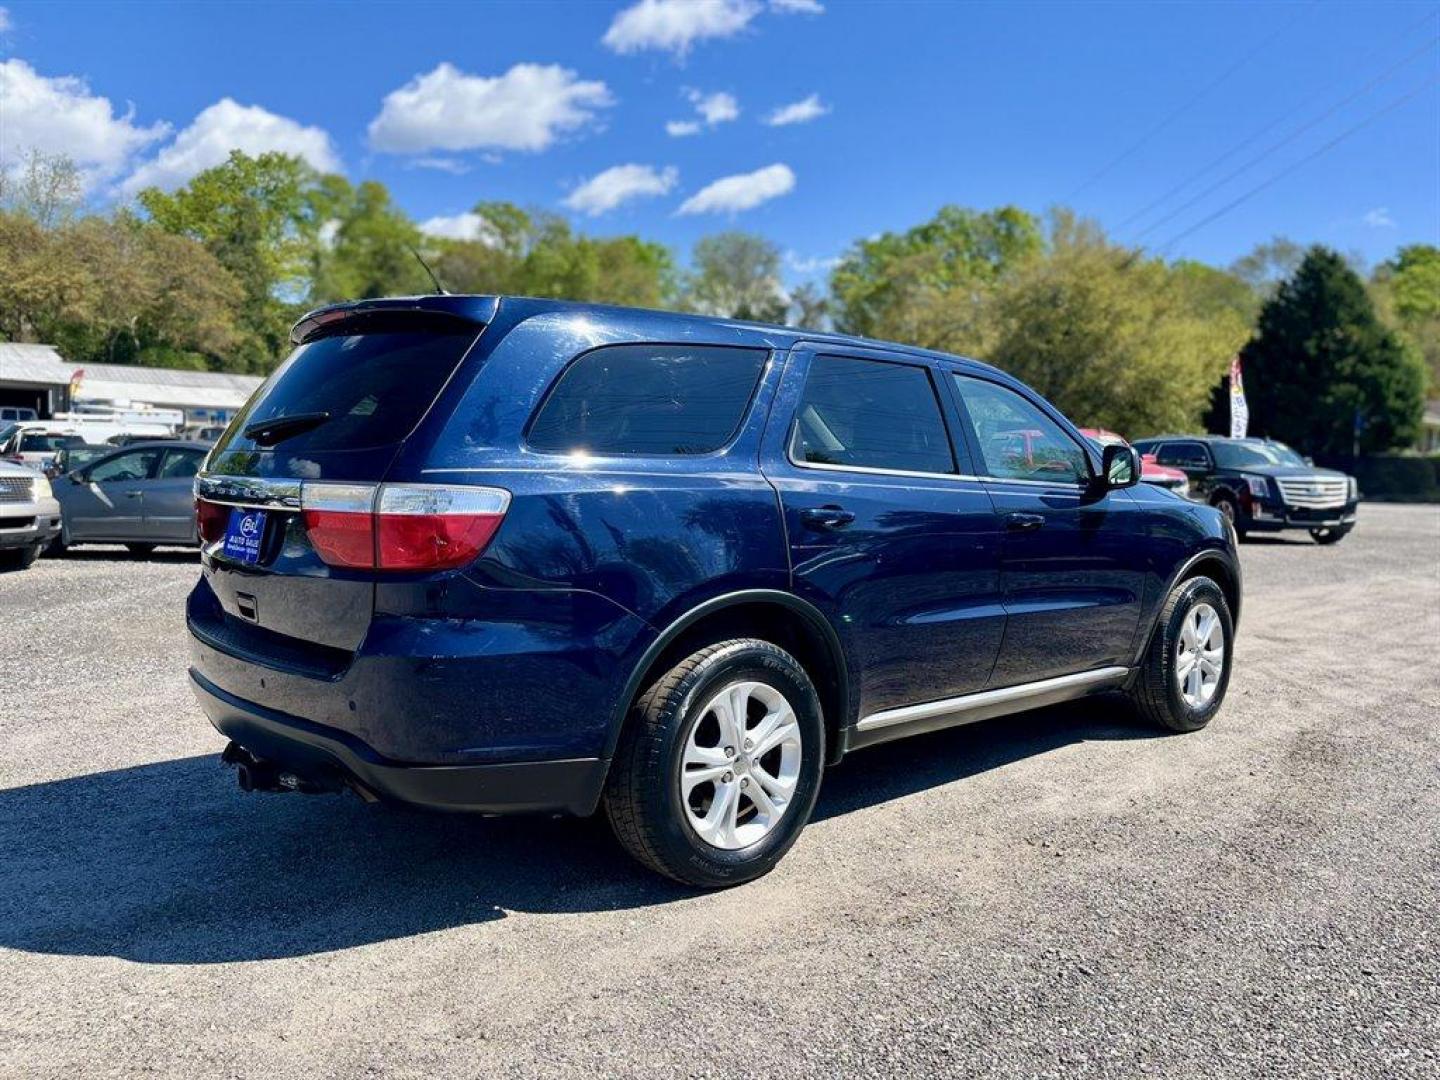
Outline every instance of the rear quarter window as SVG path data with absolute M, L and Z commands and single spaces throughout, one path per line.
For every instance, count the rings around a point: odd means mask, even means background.
M 527 438 L 528 447 L 540 453 L 662 456 L 707 454 L 722 449 L 739 431 L 769 354 L 767 350 L 721 346 L 661 345 L 620 345 L 598 348 L 579 357 L 566 370 L 534 415 Z

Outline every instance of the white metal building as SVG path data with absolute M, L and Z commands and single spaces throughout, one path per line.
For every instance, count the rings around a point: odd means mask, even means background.
M 141 405 L 184 410 L 188 422 L 225 422 L 234 415 L 263 380 L 256 376 L 105 364 L 78 365 L 65 361 L 51 345 L 0 342 L 0 404 L 34 408 L 43 417 L 82 403 L 108 404 L 121 407 Z M 70 386 L 77 371 L 83 371 L 73 402 L 70 396 Z

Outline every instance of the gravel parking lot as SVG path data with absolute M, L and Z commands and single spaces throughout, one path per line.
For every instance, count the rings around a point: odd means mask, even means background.
M 753 1075 L 1440 1076 L 1440 509 L 1367 505 L 1351 538 L 1325 549 L 1302 538 L 1245 544 L 1246 601 L 1228 705 L 1201 734 L 1161 738 L 1132 719 L 1123 702 L 1103 698 L 857 753 L 827 777 L 815 821 L 775 874 L 734 891 L 702 895 L 662 883 L 626 861 L 599 822 L 462 819 L 368 806 L 350 797 L 242 796 L 186 686 L 182 600 L 197 572 L 193 555 L 93 549 L 0 577 L 0 1074 L 25 1077 L 134 1075 L 273 1076 Z

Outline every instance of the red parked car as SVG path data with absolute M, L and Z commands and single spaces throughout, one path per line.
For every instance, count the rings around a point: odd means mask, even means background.
M 1189 485 L 1187 474 L 1180 470 L 1158 464 L 1154 454 L 1143 454 L 1141 458 L 1142 462 L 1142 481 L 1172 490 L 1183 497 L 1188 497 Z M 1103 447 L 1110 444 L 1121 445 L 1129 445 L 1128 441 L 1118 434 L 1106 429 L 1088 428 L 1080 428 L 1081 433 Z

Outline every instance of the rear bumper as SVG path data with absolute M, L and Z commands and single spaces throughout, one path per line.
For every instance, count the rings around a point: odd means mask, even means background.
M 595 812 L 603 788 L 607 763 L 597 758 L 454 765 L 416 765 L 386 759 L 354 736 L 243 700 L 219 688 L 191 668 L 191 687 L 213 727 L 256 757 L 304 777 L 340 777 L 386 799 L 437 810 L 489 813 L 565 812 L 581 816 Z

